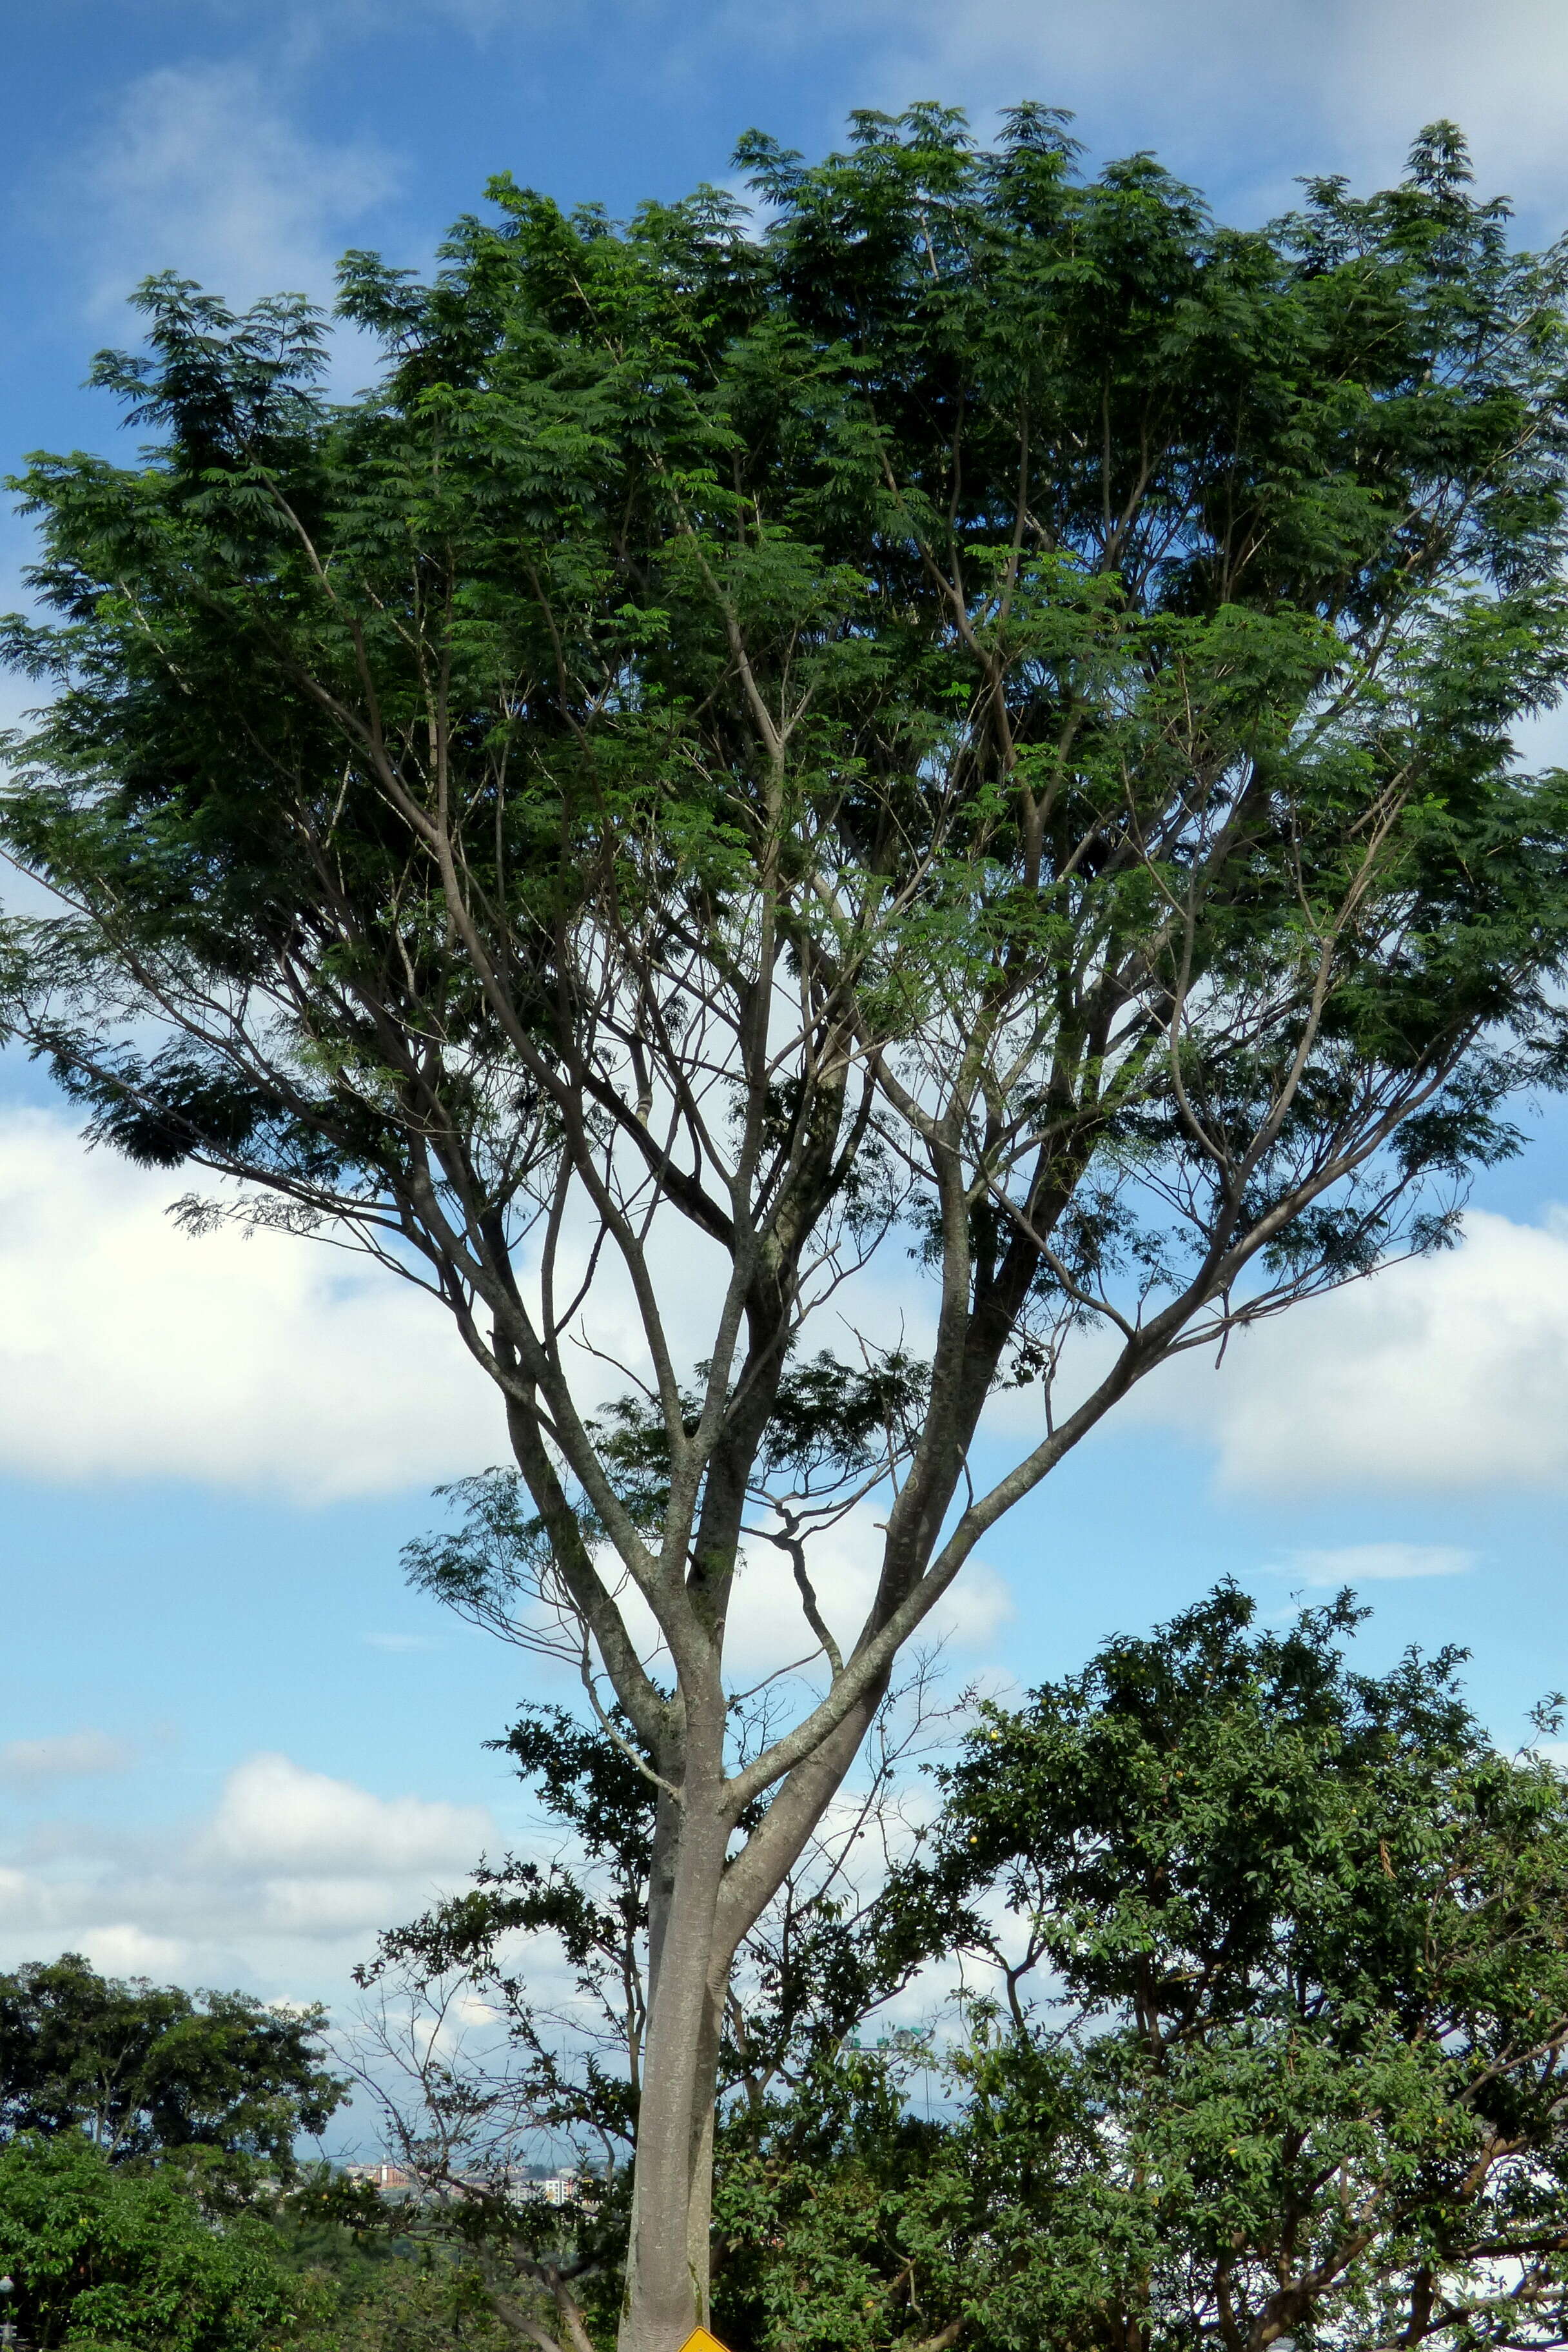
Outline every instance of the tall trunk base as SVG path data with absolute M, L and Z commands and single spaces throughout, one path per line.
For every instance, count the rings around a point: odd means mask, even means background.
M 715 1916 L 726 1825 L 721 1820 L 704 1839 L 688 1820 L 661 1942 L 650 2008 L 637 2126 L 626 2298 L 617 2352 L 679 2352 L 694 2330 L 708 2325 L 711 2171 L 721 2006 L 729 1957 L 724 1955 L 719 1993 L 713 1992 Z

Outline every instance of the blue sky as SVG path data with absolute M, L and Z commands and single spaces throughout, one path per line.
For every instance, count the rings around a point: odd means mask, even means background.
M 162 1216 L 172 1184 L 86 1155 L 35 1072 L 0 1061 L 0 1962 L 80 1945 L 105 1965 L 290 1995 L 332 1994 L 374 1933 L 530 1825 L 500 1766 L 481 1749 L 520 1696 L 551 1690 L 541 1667 L 447 1622 L 402 1587 L 398 1548 L 432 1520 L 431 1486 L 501 1454 L 495 1407 L 431 1307 L 329 1253 L 271 1237 L 184 1242 Z M 979 123 L 1025 95 L 1071 107 L 1093 156 L 1152 146 L 1238 220 L 1287 204 L 1296 173 L 1342 170 L 1362 184 L 1395 173 L 1414 131 L 1440 112 L 1468 125 L 1483 186 L 1515 193 L 1521 235 L 1541 240 L 1568 228 L 1568 22 L 1556 0 L 773 0 L 748 6 L 707 0 L 12 0 L 5 27 L 8 88 L 0 467 L 38 446 L 107 445 L 114 417 L 79 387 L 93 349 L 129 332 L 122 297 L 142 272 L 171 266 L 240 300 L 286 287 L 324 296 L 338 250 L 367 243 L 418 265 L 493 170 L 616 210 L 728 175 L 734 137 L 754 123 L 812 152 L 837 137 L 847 109 L 933 97 L 968 105 Z M 1412 1640 L 1468 1643 L 1475 1696 L 1505 1737 L 1543 1688 L 1568 1683 L 1563 1593 L 1568 1413 L 1568 1117 L 1548 1108 L 1524 1157 L 1483 1183 L 1463 1249 L 1255 1337 L 1225 1368 L 1171 1374 L 999 1535 L 951 1629 L 957 1667 L 1023 1682 L 1072 1666 L 1110 1630 L 1141 1627 L 1235 1572 L 1273 1610 L 1351 1576 L 1377 1611 L 1363 1647 L 1380 1660 Z M 26 529 L 0 524 L 0 593 L 16 595 Z

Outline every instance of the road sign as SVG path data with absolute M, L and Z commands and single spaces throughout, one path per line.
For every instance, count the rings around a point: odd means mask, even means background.
M 728 2352 L 706 2328 L 698 2326 L 686 2340 L 680 2352 Z

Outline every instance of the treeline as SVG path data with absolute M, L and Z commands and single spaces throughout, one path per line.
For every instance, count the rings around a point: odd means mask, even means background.
M 1110 1642 L 1080 1675 L 946 1727 L 921 1689 L 884 1729 L 867 1789 L 761 1922 L 723 2015 L 712 2221 L 714 2327 L 737 2352 L 1102 2349 L 1265 2352 L 1268 2345 L 1532 2348 L 1568 2341 L 1568 1782 L 1542 1755 L 1500 1753 L 1463 1701 L 1453 1652 L 1362 1675 L 1344 1650 L 1358 1612 L 1344 1599 L 1273 1630 L 1229 1587 L 1144 1639 Z M 0 2245 L 23 2331 L 40 2346 L 261 2347 L 610 2345 L 621 2300 L 649 1927 L 652 1788 L 627 1733 L 530 1714 L 507 1742 L 563 1834 L 555 1863 L 502 1862 L 467 1894 L 385 1939 L 364 1980 L 382 2043 L 346 2049 L 417 2192 L 401 2204 L 296 2158 L 349 2086 L 327 2061 L 319 2011 L 289 2017 L 244 2000 L 107 1984 L 76 1958 L 0 1979 Z M 514 2167 L 542 2138 L 574 2151 L 579 2194 L 562 2207 L 517 2199 Z M 911 1760 L 936 1738 L 923 1823 L 910 1799 Z M 492 2027 L 468 2048 L 451 2021 L 479 2005 Z

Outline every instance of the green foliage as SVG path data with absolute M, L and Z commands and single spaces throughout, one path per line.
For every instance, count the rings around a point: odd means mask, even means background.
M 331 2298 L 330 2352 L 494 2352 L 519 2340 L 486 2302 L 484 2273 L 452 2238 L 439 2241 L 421 2227 L 419 2212 L 383 2207 L 374 2197 L 343 2197 L 347 2183 L 324 2169 L 304 2179 L 277 2209 L 270 2222 L 281 2260 Z M 329 2219 L 335 2206 L 347 2210 L 348 2221 Z
M 430 2263 L 405 2258 L 377 2267 L 370 2283 L 345 2305 L 336 2324 L 332 2352 L 511 2352 L 521 2338 L 489 2309 L 477 2277 L 452 2263 Z
M 1510 726 L 1555 695 L 1563 672 L 1560 267 L 1510 252 L 1501 206 L 1473 200 L 1451 126 L 1426 134 L 1400 188 L 1363 200 L 1328 180 L 1269 231 L 1230 233 L 1146 156 L 1083 180 L 1050 110 L 1016 109 L 995 152 L 976 152 L 958 114 L 857 115 L 853 150 L 808 171 L 753 133 L 741 152 L 775 212 L 761 242 L 713 190 L 616 226 L 497 180 L 494 218 L 458 223 L 428 288 L 361 254 L 344 263 L 342 310 L 385 347 L 382 383 L 345 407 L 320 394 L 321 322 L 286 299 L 238 318 L 181 280 L 146 286 L 147 352 L 100 358 L 96 378 L 161 436 L 142 466 L 40 457 L 19 486 L 45 541 L 36 584 L 55 622 L 9 625 L 8 653 L 56 698 L 17 754 L 5 838 L 80 911 L 37 934 L 18 1019 L 109 1138 L 145 1163 L 201 1160 L 268 1184 L 284 1218 L 349 1208 L 456 1273 L 436 1202 L 483 1255 L 574 1152 L 572 1096 L 603 1135 L 678 1083 L 687 1003 L 744 999 L 759 890 L 786 957 L 854 1007 L 855 1060 L 889 1077 L 965 1045 L 975 1062 L 974 1281 L 1006 1246 L 997 1207 L 1026 1161 L 1049 1195 L 1153 1162 L 1184 1225 L 1294 1226 L 1292 1270 L 1355 1271 L 1404 1234 L 1386 1178 L 1359 1171 L 1404 1119 L 1404 1175 L 1450 1175 L 1509 1145 L 1502 1094 L 1561 1067 L 1559 1019 L 1539 986 L 1563 952 L 1563 784 L 1512 771 Z M 872 1148 L 896 1113 L 784 1064 L 742 1087 L 764 1198 L 817 1155 L 808 1223 L 890 1216 L 902 1182 Z M 657 1161 L 658 1182 L 712 1235 L 720 1209 Z M 172 1024 L 161 1047 L 122 1026 L 131 1010 Z M 628 1007 L 604 1028 L 611 973 Z
M 16 2283 L 12 2306 L 22 2336 L 46 2352 L 56 2347 L 79 2347 L 79 2352 L 283 2352 L 286 2346 L 331 2352 L 321 2331 L 331 2317 L 332 2298 L 322 2285 L 295 2275 L 283 2261 L 268 2223 L 258 2213 L 208 2218 L 175 2179 L 137 2165 L 114 2165 L 81 2135 L 72 2132 L 51 2138 L 23 2135 L 0 2147 L 0 2265 Z
M 1550 2346 L 1568 2336 L 1568 1783 L 1549 1762 L 1499 1754 L 1461 1700 L 1455 1656 L 1409 1657 L 1382 1678 L 1353 1673 L 1339 1645 L 1358 1615 L 1346 1601 L 1308 1612 L 1287 1633 L 1251 1630 L 1251 1603 L 1227 1587 L 1148 1639 L 1114 1641 L 1083 1672 L 1012 1711 L 987 1707 L 943 1780 L 944 1806 L 928 1853 L 885 1895 L 889 1932 L 979 1965 L 938 2124 L 910 2112 L 907 2051 L 851 2052 L 720 2171 L 720 2227 L 734 2239 L 715 2307 L 776 2346 L 912 2343 L 952 2325 L 976 2347 L 1242 2342 Z
M 103 1979 L 78 1955 L 67 1954 L 52 1963 L 29 1963 L 0 1979 L 0 2134 L 85 2132 L 115 2160 L 159 2152 L 204 2150 L 289 2172 L 298 2135 L 321 2132 L 347 2086 L 321 2063 L 324 2011 L 275 2008 L 237 1992 L 192 1995 L 176 1988 Z

